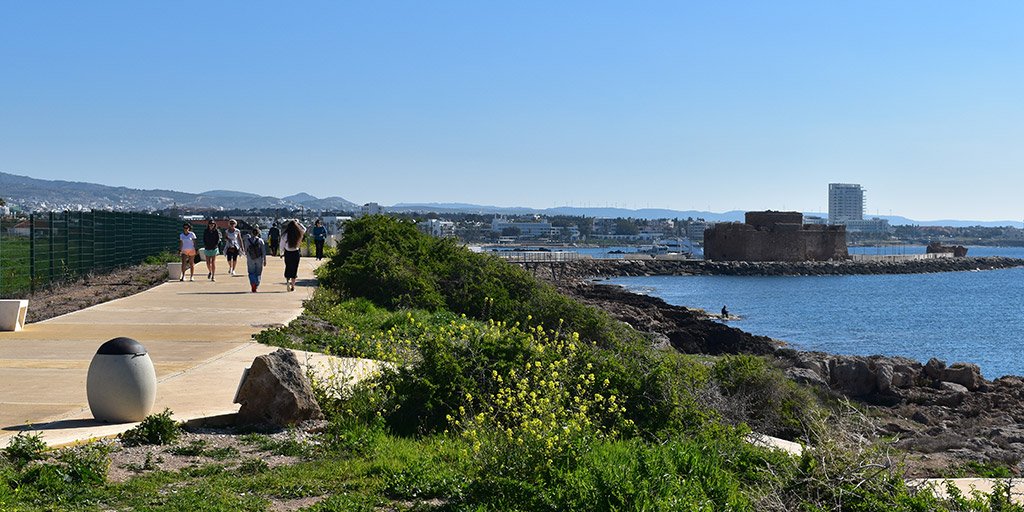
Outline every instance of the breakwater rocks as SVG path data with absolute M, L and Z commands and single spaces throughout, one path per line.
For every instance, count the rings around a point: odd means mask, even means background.
M 1024 266 L 1024 259 L 1001 257 L 987 257 L 975 258 L 967 257 L 893 261 L 851 261 L 799 262 L 736 262 L 693 260 L 622 259 L 618 260 L 577 260 L 568 262 L 559 270 L 562 279 L 583 279 L 595 277 L 687 275 L 781 276 L 814 275 L 906 274 L 1000 269 Z

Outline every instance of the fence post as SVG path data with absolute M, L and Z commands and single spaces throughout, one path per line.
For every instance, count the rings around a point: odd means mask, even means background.
M 65 244 L 64 251 L 65 249 L 64 258 L 64 279 L 70 279 L 73 274 L 70 249 L 71 217 L 71 211 L 64 211 L 64 240 Z
M 49 266 L 48 282 L 52 284 L 54 272 L 54 253 L 53 255 L 54 247 L 54 212 L 50 211 L 48 215 L 48 253 Z
M 29 264 L 30 293 L 34 295 L 35 289 L 36 278 L 35 265 L 35 215 L 34 212 L 29 214 L 29 237 L 30 241 Z

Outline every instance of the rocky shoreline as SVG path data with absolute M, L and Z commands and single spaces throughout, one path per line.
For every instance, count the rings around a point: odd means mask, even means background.
M 559 270 L 562 279 L 575 280 L 600 277 L 675 275 L 785 276 L 804 275 L 859 275 L 925 273 L 1003 269 L 1024 266 L 1024 259 L 1001 257 L 965 257 L 961 258 L 944 258 L 913 260 L 859 261 L 846 260 L 838 261 L 778 262 L 746 262 L 686 260 L 630 259 L 583 259 L 567 262 Z
M 780 341 L 752 334 L 727 325 L 704 311 L 671 305 L 658 298 L 632 293 L 621 287 L 598 284 L 584 279 L 565 279 L 564 274 L 555 285 L 565 294 L 606 311 L 614 317 L 651 336 L 656 345 L 686 353 L 713 354 L 745 353 L 771 356 L 790 378 L 860 403 L 876 425 L 867 435 L 892 437 L 894 447 L 907 451 L 909 477 L 945 475 L 970 463 L 992 464 L 1009 468 L 1019 476 L 1024 470 L 1024 377 L 1007 376 L 991 381 L 984 379 L 977 365 L 966 363 L 947 364 L 936 359 L 923 363 L 902 357 L 841 355 L 793 350 Z M 981 264 L 1020 266 L 1024 261 L 1005 258 L 964 258 L 980 268 Z M 632 263 L 605 267 L 619 270 L 641 268 Z M 587 277 L 581 264 L 577 269 L 579 278 Z

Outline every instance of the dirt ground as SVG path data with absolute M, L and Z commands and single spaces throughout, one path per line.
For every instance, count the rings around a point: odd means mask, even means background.
M 88 275 L 76 281 L 57 285 L 50 289 L 38 291 L 29 297 L 30 301 L 27 319 L 28 323 L 36 322 L 79 310 L 94 305 L 135 294 L 165 282 L 168 276 L 166 265 L 160 264 L 143 264 L 116 270 L 103 274 Z

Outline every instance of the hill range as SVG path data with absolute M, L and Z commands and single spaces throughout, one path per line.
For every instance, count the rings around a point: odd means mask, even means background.
M 35 179 L 30 177 L 0 172 L 0 197 L 11 204 L 26 210 L 51 210 L 112 209 L 120 211 L 153 211 L 177 207 L 181 209 L 304 209 L 313 211 L 352 212 L 359 210 L 359 205 L 342 197 L 335 196 L 319 198 L 305 192 L 280 198 L 233 190 L 214 190 L 198 193 L 191 193 L 159 189 L 136 189 L 83 182 Z M 564 206 L 543 209 L 481 205 L 466 203 L 401 203 L 384 207 L 385 211 L 400 213 L 470 213 L 488 215 L 507 215 L 584 216 L 602 218 L 634 218 L 647 219 L 670 218 L 699 218 L 711 222 L 743 221 L 744 211 L 713 212 L 696 210 L 647 209 L 632 209 L 605 207 L 578 207 Z M 879 216 L 894 225 L 943 226 L 961 227 L 972 226 L 996 227 L 1007 226 L 1023 227 L 1024 223 L 1010 220 L 984 221 L 948 219 L 922 221 L 899 216 Z M 826 216 L 819 212 L 803 212 L 807 215 Z

